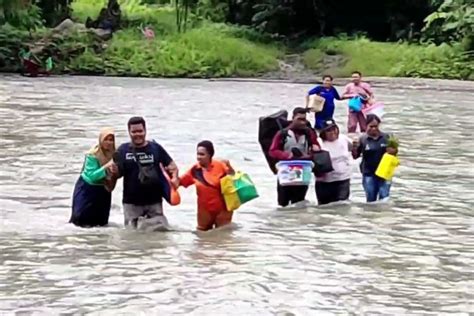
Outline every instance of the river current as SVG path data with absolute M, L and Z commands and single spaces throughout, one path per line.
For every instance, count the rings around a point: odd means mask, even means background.
M 394 78 L 394 87 L 375 87 L 376 96 L 386 104 L 382 131 L 395 133 L 401 141 L 401 164 L 395 176 L 390 203 L 365 204 L 357 162 L 353 166 L 351 202 L 316 208 L 314 186 L 309 189 L 307 205 L 280 209 L 276 205 L 276 180 L 268 168 L 257 142 L 258 117 L 301 105 L 309 85 L 278 83 L 237 82 L 215 82 L 200 80 L 166 80 L 84 77 L 58 77 L 30 79 L 17 76 L 2 76 L 0 84 L 0 315 L 39 315 L 76 314 L 110 315 L 474 315 L 474 84 L 437 81 L 419 81 L 415 84 L 398 84 Z M 96 143 L 99 129 L 105 126 L 114 126 L 119 143 L 127 141 L 126 122 L 132 115 L 143 115 L 147 121 L 149 138 L 154 138 L 166 148 L 183 171 L 194 163 L 196 142 L 210 138 L 215 144 L 218 157 L 229 159 L 237 169 L 247 172 L 257 185 L 260 198 L 237 210 L 233 228 L 199 234 L 195 232 L 196 218 L 194 188 L 181 192 L 183 203 L 176 207 L 164 207 L 174 231 L 148 233 L 123 229 L 121 207 L 121 181 L 114 192 L 110 228 L 81 229 L 68 224 L 73 186 L 80 172 L 85 152 Z M 345 131 L 346 109 L 345 103 L 337 103 L 336 119 Z

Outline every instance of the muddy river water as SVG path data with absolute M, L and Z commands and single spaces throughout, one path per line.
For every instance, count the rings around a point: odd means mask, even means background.
M 397 134 L 401 141 L 401 165 L 394 180 L 391 202 L 385 204 L 365 205 L 358 165 L 354 163 L 351 203 L 317 208 L 313 185 L 308 194 L 309 205 L 280 210 L 276 206 L 276 180 L 267 167 L 257 141 L 257 121 L 259 116 L 300 105 L 310 85 L 248 82 L 213 82 L 201 80 L 164 80 L 84 77 L 66 77 L 29 79 L 16 76 L 1 76 L 0 85 L 0 314 L 37 315 L 77 314 L 110 315 L 469 315 L 474 309 L 474 83 L 453 83 L 445 90 L 445 82 L 421 81 L 421 85 L 398 85 L 393 88 L 375 87 L 375 94 L 387 105 L 382 130 Z M 195 194 L 193 189 L 182 192 L 183 203 L 176 207 L 166 207 L 166 214 L 175 231 L 147 233 L 123 229 L 121 207 L 122 183 L 114 191 L 110 228 L 81 229 L 68 224 L 73 187 L 81 168 L 85 151 L 94 144 L 101 126 L 116 127 L 118 143 L 127 141 L 126 122 L 131 115 L 143 115 L 148 123 L 148 134 L 165 146 L 183 171 L 195 161 L 195 144 L 205 138 L 215 142 L 218 157 L 230 159 L 237 168 L 250 174 L 262 196 L 237 211 L 232 229 L 200 234 L 195 233 Z M 336 120 L 345 127 L 346 105 L 337 103 Z

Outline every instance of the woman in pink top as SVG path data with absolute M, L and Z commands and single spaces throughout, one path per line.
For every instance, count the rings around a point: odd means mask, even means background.
M 349 99 L 358 96 L 362 96 L 363 99 L 369 99 L 374 96 L 371 87 L 368 83 L 362 81 L 362 74 L 358 71 L 354 71 L 352 74 L 352 82 L 347 85 L 346 86 L 342 96 L 343 99 Z M 348 123 L 348 133 L 355 133 L 359 123 L 361 133 L 366 131 L 366 121 L 365 116 L 362 111 L 356 112 L 350 109 L 349 108 Z

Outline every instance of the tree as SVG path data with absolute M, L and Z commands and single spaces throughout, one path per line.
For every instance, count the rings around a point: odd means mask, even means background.
M 425 18 L 426 24 L 423 30 L 427 38 L 432 38 L 439 42 L 463 41 L 467 50 L 474 50 L 474 8 L 472 0 L 444 0 L 436 11 Z

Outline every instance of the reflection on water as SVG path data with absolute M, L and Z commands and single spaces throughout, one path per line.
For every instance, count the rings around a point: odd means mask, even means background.
M 72 77 L 29 79 L 11 76 L 0 79 L 0 249 L 0 313 L 51 314 L 67 313 L 111 315 L 126 314 L 261 315 L 412 315 L 467 314 L 474 311 L 474 149 L 472 121 L 474 117 L 474 87 L 457 91 L 455 82 L 450 82 L 451 89 L 443 90 L 445 83 L 433 81 L 417 83 L 432 90 L 376 88 L 376 95 L 387 104 L 384 130 L 396 133 L 402 141 L 400 169 L 394 183 L 391 203 L 365 205 L 356 164 L 352 184 L 352 202 L 316 208 L 314 189 L 309 190 L 308 198 L 314 204 L 286 209 L 276 209 L 275 180 L 267 167 L 256 140 L 258 116 L 299 105 L 307 86 L 287 84 L 212 82 L 193 80 L 162 80 Z M 123 229 L 120 205 L 122 185 L 118 185 L 113 198 L 112 227 L 84 230 L 67 224 L 73 185 L 81 168 L 84 153 L 95 141 L 101 127 L 112 124 L 117 130 L 119 141 L 127 141 L 126 122 L 130 115 L 143 115 L 147 119 L 149 135 L 162 143 L 183 169 L 193 164 L 195 144 L 204 137 L 215 141 L 218 156 L 231 159 L 234 165 L 252 175 L 262 197 L 237 211 L 235 229 L 195 234 L 194 190 L 183 191 L 183 205 L 167 208 L 167 214 L 176 231 L 165 233 L 143 233 Z M 345 107 L 339 103 L 336 118 L 341 124 L 345 123 Z

